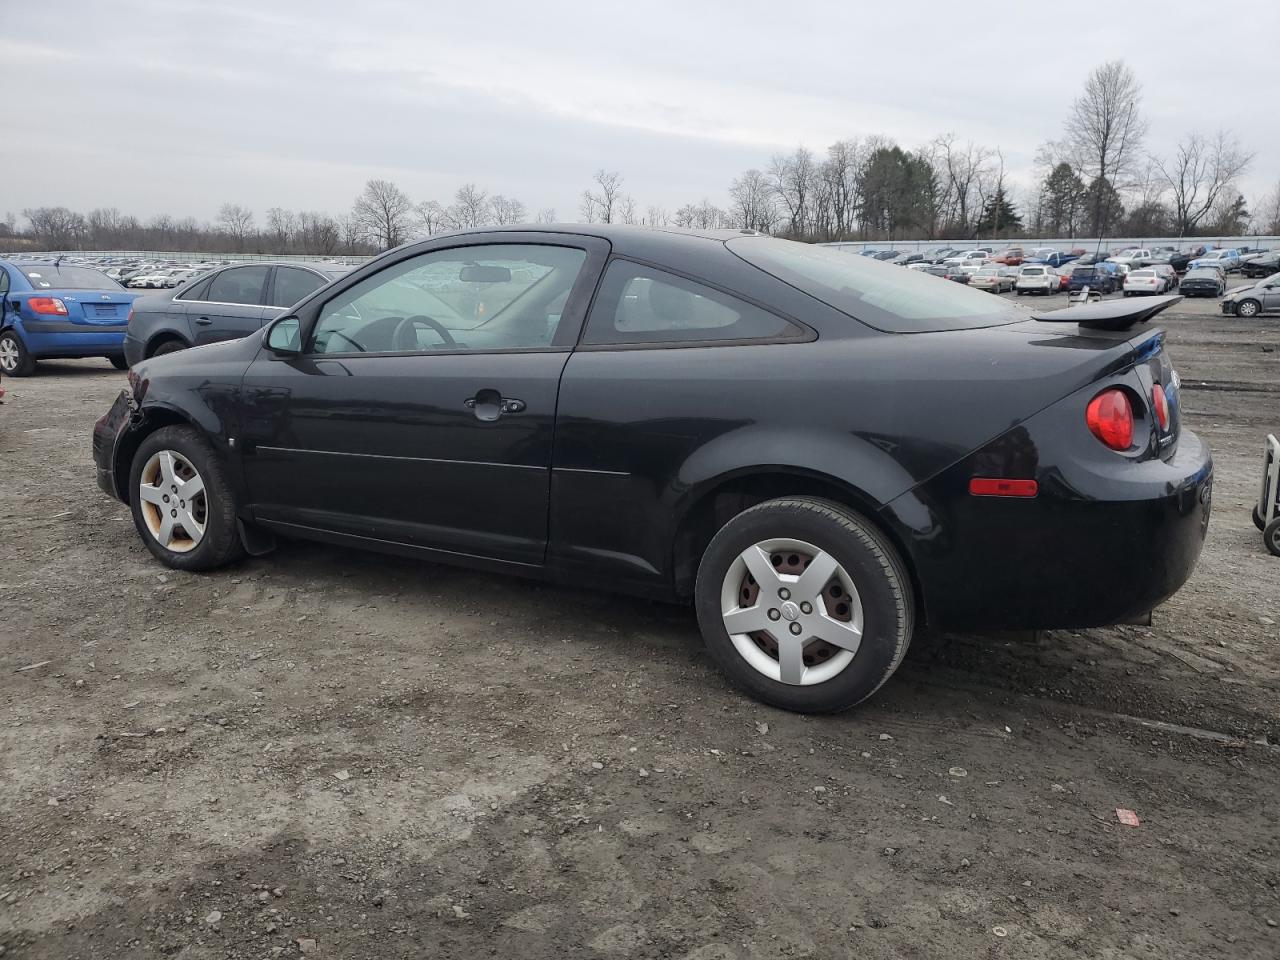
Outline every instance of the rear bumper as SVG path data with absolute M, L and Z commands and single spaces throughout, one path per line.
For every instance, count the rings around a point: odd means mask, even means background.
M 1211 510 L 1213 469 L 1208 449 L 1193 432 L 1183 430 L 1172 458 L 1138 463 L 1114 456 L 1083 462 L 1046 457 L 1054 447 L 1051 437 L 1019 427 L 1001 439 L 1005 464 L 993 464 L 991 447 L 978 459 L 970 457 L 888 508 L 891 519 L 912 528 L 904 533 L 920 582 L 928 618 L 936 628 L 985 630 L 1085 628 L 1122 623 L 1149 611 L 1174 594 L 1192 574 L 1203 545 Z M 1008 476 L 1035 474 L 1040 484 L 1035 499 L 967 496 L 967 482 L 973 475 L 1001 475 L 1001 467 L 1014 466 Z
M 131 368 L 145 359 L 145 343 L 137 339 L 130 334 L 126 334 L 124 339 L 123 350 L 125 358 Z
M 19 325 L 24 344 L 34 357 L 41 358 L 62 358 L 123 355 L 124 337 L 128 324 L 83 324 L 66 321 L 45 321 L 23 320 Z
M 122 494 L 123 488 L 115 474 L 115 455 L 120 438 L 132 421 L 133 411 L 128 399 L 127 391 L 121 391 L 109 411 L 95 423 L 92 440 L 97 485 L 106 493 L 116 499 L 127 500 Z

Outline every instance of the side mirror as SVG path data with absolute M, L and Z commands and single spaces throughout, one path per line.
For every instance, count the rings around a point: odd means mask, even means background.
M 290 315 L 279 318 L 268 329 L 264 344 L 275 355 L 285 357 L 296 356 L 301 353 L 300 322 L 298 317 Z

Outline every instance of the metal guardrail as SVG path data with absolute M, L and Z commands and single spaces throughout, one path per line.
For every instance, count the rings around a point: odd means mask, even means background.
M 991 239 L 986 238 L 889 240 L 879 241 L 866 240 L 829 242 L 820 245 L 854 251 L 891 249 L 908 252 L 945 247 L 960 249 L 973 249 L 979 247 L 1002 249 L 1015 246 L 1025 249 L 1040 247 L 1068 250 L 1075 248 L 1113 250 L 1130 247 L 1145 248 L 1156 246 L 1172 246 L 1179 250 L 1188 250 L 1203 245 L 1228 249 L 1247 246 L 1251 249 L 1266 247 L 1273 249 L 1280 247 L 1280 236 L 1207 237 L 1158 237 L 1048 238 Z
M 27 258 L 55 258 L 60 256 L 70 258 L 125 258 L 151 260 L 171 260 L 184 262 L 221 261 L 249 262 L 286 260 L 304 262 L 342 263 L 356 265 L 364 262 L 369 257 L 340 254 L 329 255 L 285 254 L 220 253 L 183 251 L 129 250 L 60 250 L 43 251 L 33 250 L 0 251 L 0 257 L 17 256 Z

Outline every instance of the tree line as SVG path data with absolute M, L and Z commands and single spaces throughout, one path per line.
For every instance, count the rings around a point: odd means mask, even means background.
M 912 150 L 879 135 L 842 139 L 818 152 L 799 146 L 731 179 L 722 204 L 706 198 L 670 210 L 660 205 L 642 206 L 627 190 L 622 172 L 598 169 L 579 198 L 579 221 L 696 228 L 743 228 L 806 241 L 992 238 L 1031 236 L 1188 236 L 1280 234 L 1280 182 L 1250 210 L 1236 183 L 1253 165 L 1254 155 L 1229 131 L 1188 131 L 1167 156 L 1145 151 L 1148 123 L 1143 113 L 1141 83 L 1121 60 L 1094 69 L 1064 119 L 1061 138 L 1040 145 L 1034 183 L 1019 185 L 1010 181 L 1001 149 L 943 134 Z M 493 225 L 556 222 L 555 209 L 530 210 L 521 200 L 466 182 L 447 200 L 414 201 L 394 182 L 371 178 L 344 215 L 270 208 L 260 224 L 252 211 L 236 203 L 223 204 L 213 223 L 161 215 L 144 221 L 110 207 L 83 214 L 58 206 L 22 210 L 28 225 L 20 231 L 12 214 L 0 221 L 0 241 L 20 239 L 39 249 L 142 249 L 275 254 L 368 255 L 420 236 Z

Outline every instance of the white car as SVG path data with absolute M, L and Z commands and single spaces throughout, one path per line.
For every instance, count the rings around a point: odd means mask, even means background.
M 1030 293 L 1045 295 L 1055 293 L 1059 290 L 1060 282 L 1060 275 L 1050 267 L 1043 265 L 1025 265 L 1020 268 L 1015 283 L 1015 289 L 1018 295 L 1024 295 Z
M 1154 257 L 1150 249 L 1142 248 L 1132 248 L 1123 251 L 1117 255 L 1109 258 L 1109 262 L 1125 265 L 1134 268 L 1148 266 Z
M 1123 283 L 1123 292 L 1126 297 L 1138 294 L 1159 294 L 1165 292 L 1167 280 L 1152 267 L 1133 269 L 1125 277 Z
M 986 264 L 990 258 L 989 252 L 981 250 L 969 250 L 944 260 L 943 265 L 955 267 L 967 267 L 972 266 L 976 269 Z
M 129 280 L 127 286 L 132 288 L 158 289 L 163 287 L 168 275 L 168 271 L 158 271 L 150 273 L 142 274 L 135 276 Z

